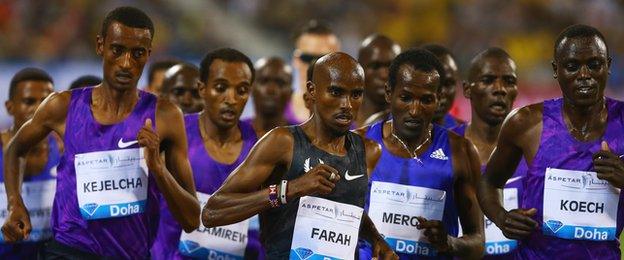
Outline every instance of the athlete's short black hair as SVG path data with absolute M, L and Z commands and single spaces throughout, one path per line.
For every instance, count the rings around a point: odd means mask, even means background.
M 388 83 L 392 91 L 393 90 L 397 82 L 398 73 L 401 66 L 406 65 L 411 66 L 413 69 L 418 70 L 425 72 L 437 71 L 440 77 L 440 83 L 444 81 L 444 70 L 443 66 L 433 53 L 424 49 L 420 48 L 412 48 L 398 55 L 392 62 L 389 68 Z
M 15 95 L 17 90 L 17 86 L 20 82 L 27 81 L 45 81 L 54 84 L 52 77 L 48 73 L 41 69 L 32 67 L 27 67 L 17 72 L 13 77 L 10 82 L 9 93 L 9 99 L 12 99 Z
M 253 64 L 249 58 L 244 54 L 236 49 L 228 48 L 221 48 L 212 51 L 206 54 L 202 60 L 200 64 L 200 81 L 206 82 L 209 76 L 209 70 L 212 63 L 217 59 L 222 60 L 228 62 L 243 62 L 247 64 L 252 74 L 252 83 L 255 77 L 255 70 Z
M 586 38 L 597 37 L 603 41 L 607 50 L 607 56 L 608 54 L 608 48 L 607 43 L 604 36 L 599 30 L 594 27 L 588 25 L 580 24 L 576 24 L 565 28 L 558 36 L 555 41 L 554 50 L 554 56 L 556 57 L 560 47 L 561 43 L 564 39 L 577 38 Z
M 148 71 L 148 84 L 151 85 L 154 79 L 156 72 L 161 70 L 165 71 L 179 63 L 181 63 L 179 61 L 171 59 L 166 59 L 168 60 L 161 60 L 153 63 L 149 66 Z
M 126 6 L 122 6 L 124 7 L 119 7 L 107 13 L 107 14 L 102 24 L 100 35 L 102 38 L 106 38 L 107 31 L 110 25 L 114 22 L 118 22 L 126 26 L 134 28 L 149 29 L 152 40 L 154 37 L 154 26 L 152 21 L 146 13 L 139 9 L 134 7 Z
M 325 23 L 317 20 L 310 20 L 298 30 L 293 34 L 293 39 L 295 42 L 304 34 L 326 35 L 334 34 L 333 30 Z
M 102 82 L 102 78 L 92 75 L 85 75 L 78 78 L 71 83 L 69 87 L 69 90 L 80 88 L 89 87 L 97 85 L 101 83 Z
M 427 44 L 420 47 L 432 53 L 437 57 L 441 57 L 445 55 L 449 55 L 454 61 L 455 59 L 455 57 L 451 51 L 447 48 L 441 45 L 432 43 L 431 44 Z

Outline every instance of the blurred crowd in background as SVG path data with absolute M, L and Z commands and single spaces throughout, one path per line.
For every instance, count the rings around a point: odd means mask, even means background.
M 519 96 L 515 106 L 536 102 L 560 94 L 550 64 L 554 41 L 559 31 L 571 24 L 583 23 L 595 26 L 604 33 L 613 58 L 608 94 L 615 97 L 624 97 L 624 44 L 618 44 L 624 41 L 624 2 L 611 0 L 523 0 L 513 1 L 479 0 L 452 1 L 448 0 L 369 0 L 347 1 L 325 0 L 145 0 L 131 3 L 150 14 L 156 25 L 151 61 L 174 58 L 197 63 L 207 51 L 220 47 L 232 47 L 242 51 L 254 59 L 274 55 L 291 60 L 293 48 L 292 33 L 311 18 L 326 22 L 340 38 L 343 51 L 355 56 L 361 41 L 369 34 L 379 32 L 393 38 L 405 49 L 428 43 L 438 43 L 446 46 L 454 52 L 462 73 L 472 56 L 490 46 L 498 46 L 506 49 L 517 62 L 519 79 Z M 9 82 L 14 73 L 25 66 L 35 66 L 45 69 L 54 78 L 56 91 L 65 90 L 74 79 L 84 74 L 101 75 L 100 59 L 94 53 L 94 43 L 105 12 L 126 2 L 121 1 L 49 0 L 0 0 L 0 99 L 6 100 Z M 466 120 L 470 114 L 468 102 L 462 98 L 457 98 L 454 112 Z M 5 110 L 0 108 L 0 129 L 11 124 Z M 243 116 L 253 114 L 249 106 Z M 144 73 L 141 86 L 145 85 L 147 75 Z

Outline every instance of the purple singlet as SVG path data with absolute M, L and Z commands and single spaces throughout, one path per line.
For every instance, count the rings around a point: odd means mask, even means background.
M 140 147 L 135 141 L 138 133 L 148 118 L 155 122 L 155 114 L 157 99 L 154 95 L 137 89 L 139 98 L 132 112 L 121 122 L 109 125 L 102 125 L 94 119 L 91 109 L 93 88 L 73 89 L 66 119 L 66 127 L 64 139 L 65 150 L 58 167 L 57 186 L 51 221 L 55 240 L 64 245 L 86 252 L 103 256 L 128 259 L 147 258 L 156 233 L 159 217 L 159 191 L 152 175 L 148 173 L 148 183 L 140 183 L 147 186 L 147 198 L 142 206 L 143 212 L 130 214 L 120 217 L 107 217 L 85 220 L 84 208 L 79 207 L 79 199 L 77 194 L 86 194 L 98 191 L 127 189 L 130 185 L 135 186 L 139 183 L 127 181 L 123 183 L 109 180 L 98 182 L 98 186 L 78 187 L 81 191 L 77 191 L 77 174 L 75 162 L 80 154 L 86 154 L 94 152 L 111 151 L 126 152 Z M 126 166 L 126 157 L 109 157 L 86 163 L 101 163 L 106 160 L 118 167 Z M 98 208 L 88 208 L 94 213 Z M 110 175 L 106 174 L 99 177 L 105 178 Z M 108 199 L 102 196 L 101 201 Z
M 574 199 L 569 197 L 557 198 L 557 194 L 565 191 L 549 191 L 551 195 L 545 197 L 546 191 L 545 185 L 548 181 L 552 186 L 562 181 L 572 189 L 578 189 L 577 193 L 592 193 L 605 184 L 585 172 L 581 179 L 576 177 L 574 171 L 589 172 L 593 171 L 592 155 L 601 149 L 601 142 L 606 141 L 613 153 L 621 156 L 624 152 L 624 139 L 622 138 L 624 103 L 606 97 L 606 105 L 608 113 L 606 129 L 602 137 L 596 140 L 584 142 L 576 140 L 569 132 L 563 118 L 563 98 L 551 100 L 543 102 L 543 126 L 539 147 L 526 176 L 523 180 L 524 192 L 521 198 L 521 205 L 525 208 L 537 208 L 537 214 L 532 218 L 539 223 L 539 228 L 526 239 L 520 242 L 514 258 L 521 259 L 620 259 L 620 252 L 618 238 L 622 229 L 623 212 L 622 195 L 618 199 L 607 201 L 615 207 L 613 214 L 617 216 L 616 227 L 606 240 L 600 233 L 597 237 L 592 233 L 580 232 L 582 237 L 566 239 L 560 237 L 565 236 L 566 224 L 561 221 L 553 220 L 544 221 L 545 210 L 550 211 L 556 210 L 575 211 L 572 215 L 591 214 L 596 215 L 597 208 L 571 207 L 572 203 L 563 200 Z M 553 197 L 557 200 L 557 204 L 544 207 L 545 203 Z M 580 217 L 579 221 L 591 221 L 591 217 Z M 609 205 L 603 205 L 602 210 L 608 209 Z M 583 202 L 576 202 L 577 207 Z M 559 172 L 552 171 L 557 168 Z M 560 175 L 554 179 L 555 174 Z
M 192 169 L 197 192 L 212 195 L 223 183 L 230 173 L 242 163 L 257 140 L 254 130 L 250 123 L 239 122 L 238 126 L 241 132 L 241 137 L 243 141 L 243 145 L 240 153 L 237 159 L 231 164 L 226 164 L 215 161 L 208 153 L 205 147 L 203 139 L 200 131 L 199 114 L 187 114 L 185 118 L 186 131 L 189 148 L 188 156 Z M 151 251 L 154 259 L 176 259 L 191 258 L 186 256 L 195 256 L 205 258 L 209 255 L 215 256 L 222 253 L 214 250 L 202 248 L 198 248 L 190 242 L 184 242 L 180 243 L 180 236 L 182 233 L 182 229 L 171 214 L 163 198 L 161 206 L 161 220 L 157 237 Z M 264 255 L 259 249 L 260 245 L 258 232 L 255 230 L 248 233 L 248 247 L 247 254 L 254 253 L 259 254 L 258 259 L 263 259 Z M 183 244 L 182 249 L 186 250 L 183 255 L 178 248 Z

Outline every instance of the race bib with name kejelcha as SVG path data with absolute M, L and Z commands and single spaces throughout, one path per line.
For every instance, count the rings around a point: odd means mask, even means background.
M 616 227 L 620 190 L 610 185 L 607 181 L 598 179 L 596 172 L 589 172 L 547 168 L 545 173 L 543 210 L 543 234 L 566 239 L 600 241 L 616 240 Z
M 28 238 L 26 241 L 34 242 L 46 240 L 52 237 L 52 231 L 50 225 L 51 212 L 56 189 L 56 180 L 50 180 L 26 182 L 22 183 L 21 193 L 23 201 L 29 213 L 32 229 Z M 0 183 L 0 223 L 4 223 L 8 216 L 7 203 L 7 198 L 4 183 Z M 0 243 L 4 242 L 4 239 L 0 231 Z
M 485 231 L 485 250 L 487 255 L 493 255 L 504 254 L 508 253 L 517 248 L 517 241 L 505 237 L 501 230 L 490 220 L 486 217 L 484 218 L 485 224 L 484 223 Z M 506 210 L 512 210 L 518 208 L 518 192 L 517 188 L 504 188 L 503 191 L 503 205 Z
M 320 259 L 325 260 L 348 259 L 354 259 L 357 246 L 359 230 L 363 209 L 353 205 L 336 202 L 330 200 L 308 196 L 300 197 L 289 259 L 294 260 L 315 260 Z
M 368 213 L 370 217 L 379 231 L 393 250 L 399 253 L 420 255 L 425 256 L 436 256 L 437 252 L 423 234 L 424 230 L 417 229 L 418 221 L 416 217 L 421 216 L 429 220 L 442 220 L 446 196 L 446 192 L 442 190 L 384 182 L 373 181 L 371 185 L 370 194 L 370 201 Z
M 148 186 L 148 171 L 144 157 L 142 147 L 134 149 L 128 149 L 93 152 L 75 155 L 76 186 L 79 206 L 82 217 L 87 220 L 122 217 L 145 212 Z
M 195 258 L 206 259 L 243 260 L 247 244 L 248 234 L 249 220 L 245 220 L 231 225 L 210 228 L 206 228 L 200 220 L 200 227 L 196 230 L 190 233 L 182 232 L 178 248 L 181 254 L 187 256 Z M 198 198 L 202 209 L 204 207 L 210 197 L 208 194 L 197 192 Z

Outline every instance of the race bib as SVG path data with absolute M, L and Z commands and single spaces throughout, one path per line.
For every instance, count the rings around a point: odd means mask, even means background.
M 304 259 L 309 260 L 313 260 L 320 259 L 324 260 L 345 259 L 354 259 L 355 253 L 357 246 L 359 230 L 363 209 L 359 207 L 347 204 L 340 203 L 325 199 L 314 197 L 306 196 L 300 198 L 294 230 L 289 259 L 294 260 Z
M 52 233 L 50 225 L 51 212 L 55 194 L 56 186 L 56 180 L 47 180 L 43 181 L 23 182 L 21 192 L 23 201 L 29 213 L 31 222 L 32 229 L 28 239 L 24 241 L 29 241 L 33 242 L 46 240 L 52 237 Z M 7 198 L 4 183 L 0 183 L 0 206 L 1 212 L 0 219 L 0 223 L 4 223 L 8 215 L 7 204 Z M 4 242 L 4 238 L 0 232 L 0 242 Z
M 393 250 L 400 253 L 427 256 L 436 256 L 437 253 L 433 246 L 429 243 L 424 235 L 424 230 L 417 229 L 418 221 L 416 217 L 421 216 L 429 220 L 442 220 L 446 196 L 446 192 L 441 190 L 412 186 L 383 182 L 373 181 L 371 186 L 370 195 L 369 215 L 376 227 Z
M 79 206 L 82 217 L 87 220 L 120 217 L 141 213 L 145 210 L 148 186 L 148 171 L 141 148 L 94 152 L 75 155 L 76 185 Z
M 545 175 L 543 210 L 543 234 L 566 239 L 600 241 L 616 240 L 616 224 L 620 190 L 610 185 L 607 181 L 598 179 L 595 172 L 588 172 L 547 168 Z
M 245 220 L 231 225 L 210 228 L 206 228 L 200 221 L 200 227 L 196 230 L 190 233 L 182 232 L 179 245 L 179 252 L 183 255 L 195 258 L 208 259 L 244 259 L 245 250 L 247 245 L 249 220 Z M 207 194 L 197 192 L 198 198 L 200 202 L 201 208 L 203 208 L 211 196 Z
M 486 241 L 485 245 L 486 255 L 492 255 L 505 254 L 510 252 L 517 247 L 517 241 L 505 237 L 502 232 L 492 221 L 486 217 L 484 218 L 485 236 Z M 518 208 L 518 192 L 516 188 L 504 188 L 503 191 L 503 206 L 507 211 Z

